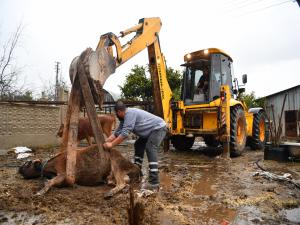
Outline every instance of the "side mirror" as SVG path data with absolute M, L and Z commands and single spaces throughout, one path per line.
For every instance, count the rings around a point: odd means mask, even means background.
M 238 90 L 239 94 L 244 93 L 245 92 L 245 88 L 239 88 Z
M 247 82 L 247 74 L 243 74 L 245 75 L 242 75 L 242 80 L 243 84 L 246 84 Z

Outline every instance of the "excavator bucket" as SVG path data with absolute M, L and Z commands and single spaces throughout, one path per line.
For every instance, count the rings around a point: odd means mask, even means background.
M 89 80 L 92 80 L 98 82 L 103 86 L 108 77 L 115 72 L 116 67 L 116 63 L 114 58 L 107 52 L 106 48 L 98 48 L 96 51 L 90 50 L 88 61 L 85 66 L 87 66 L 89 70 L 89 75 L 88 73 Z M 80 56 L 76 56 L 71 63 L 69 71 L 70 79 L 72 83 L 72 85 L 74 81 L 76 76 L 81 74 L 77 74 L 77 64 Z

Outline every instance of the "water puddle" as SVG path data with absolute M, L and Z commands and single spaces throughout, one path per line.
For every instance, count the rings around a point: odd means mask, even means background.
M 209 169 L 205 169 L 202 174 L 199 180 L 194 183 L 193 186 L 193 194 L 196 195 L 206 195 L 211 196 L 215 194 L 216 192 L 213 187 L 214 187 L 216 181 L 216 177 L 213 175 L 211 174 L 214 174 L 213 171 L 209 172 Z
M 205 221 L 209 222 L 212 218 L 214 220 L 219 224 L 225 223 L 227 221 L 228 223 L 233 222 L 237 214 L 236 210 L 231 209 L 224 207 L 226 206 L 218 205 L 210 205 L 209 209 L 203 214 L 202 213 L 201 218 Z
M 159 213 L 158 219 L 162 225 L 175 225 L 179 223 L 179 218 L 185 218 L 186 224 L 202 224 L 200 223 L 219 224 L 226 223 L 226 221 L 230 223 L 234 220 L 237 214 L 236 210 L 230 209 L 225 206 L 218 204 L 210 204 L 210 199 L 214 198 L 217 193 L 217 184 L 220 178 L 221 179 L 219 171 L 222 171 L 223 167 L 219 167 L 215 162 L 210 161 L 210 159 L 200 157 L 193 154 L 182 154 L 179 159 L 178 157 L 166 164 L 168 169 L 167 172 L 163 171 L 160 172 L 160 182 L 163 190 L 172 190 L 173 186 L 180 185 L 180 193 L 181 191 L 184 197 L 179 197 L 179 201 L 175 207 L 175 210 L 165 210 Z
M 294 223 L 300 224 L 300 207 L 298 208 L 291 209 L 285 210 L 283 210 L 283 213 L 285 213 L 286 217 L 287 220 Z
M 160 212 L 158 216 L 159 221 L 161 225 L 166 225 L 189 224 L 221 224 L 225 223 L 230 224 L 234 221 L 237 214 L 235 210 L 227 208 L 221 205 L 210 205 L 208 209 L 204 209 L 200 207 L 193 207 L 186 204 L 184 205 L 178 206 L 178 210 L 165 210 Z
M 0 149 L 0 156 L 4 156 L 8 155 L 8 150 L 4 149 Z
M 22 224 L 26 225 L 33 224 L 42 224 L 41 219 L 42 221 L 42 215 L 31 215 L 25 212 L 9 212 L 1 210 L 0 211 L 0 224 L 6 225 L 15 224 Z
M 161 212 L 160 212 L 158 216 L 159 224 L 164 225 L 175 225 L 177 224 L 175 218 L 174 220 L 174 216 L 168 212 L 163 211 Z
M 160 182 L 163 189 L 170 189 L 172 186 L 172 180 L 171 176 L 166 173 L 162 172 L 160 174 Z
M 232 224 L 244 225 L 248 225 L 263 224 L 264 221 L 262 219 L 262 213 L 257 207 L 251 206 L 245 206 L 238 209 L 238 212 L 234 221 Z

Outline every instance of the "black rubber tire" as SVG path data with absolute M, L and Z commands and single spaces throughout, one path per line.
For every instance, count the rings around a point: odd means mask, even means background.
M 242 107 L 240 106 L 236 106 L 231 108 L 230 119 L 230 153 L 231 157 L 236 157 L 241 155 L 245 147 L 246 143 L 247 130 L 246 127 L 246 120 L 244 111 Z M 240 138 L 238 138 L 238 126 L 243 126 L 241 133 L 242 131 L 242 135 Z
M 266 130 L 265 117 L 265 113 L 262 111 L 261 111 L 256 114 L 254 114 L 252 129 L 252 136 L 247 138 L 249 139 L 248 141 L 250 148 L 254 150 L 257 149 L 259 150 L 264 149 L 266 141 Z M 261 140 L 260 135 L 260 123 L 263 122 L 264 124 L 264 140 Z
M 182 151 L 187 150 L 188 150 L 192 147 L 194 143 L 195 137 L 188 137 L 181 135 L 175 135 L 171 137 L 171 142 L 176 150 Z
M 203 137 L 204 141 L 208 148 L 209 147 L 218 147 L 220 144 L 221 143 L 217 140 L 216 139 L 214 135 L 206 135 L 204 136 Z

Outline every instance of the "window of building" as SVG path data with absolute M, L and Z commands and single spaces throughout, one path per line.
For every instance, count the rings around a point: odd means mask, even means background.
M 297 137 L 298 133 L 298 120 L 299 122 L 298 113 L 299 115 L 298 110 L 287 110 L 289 111 L 285 111 L 285 135 L 288 137 Z

